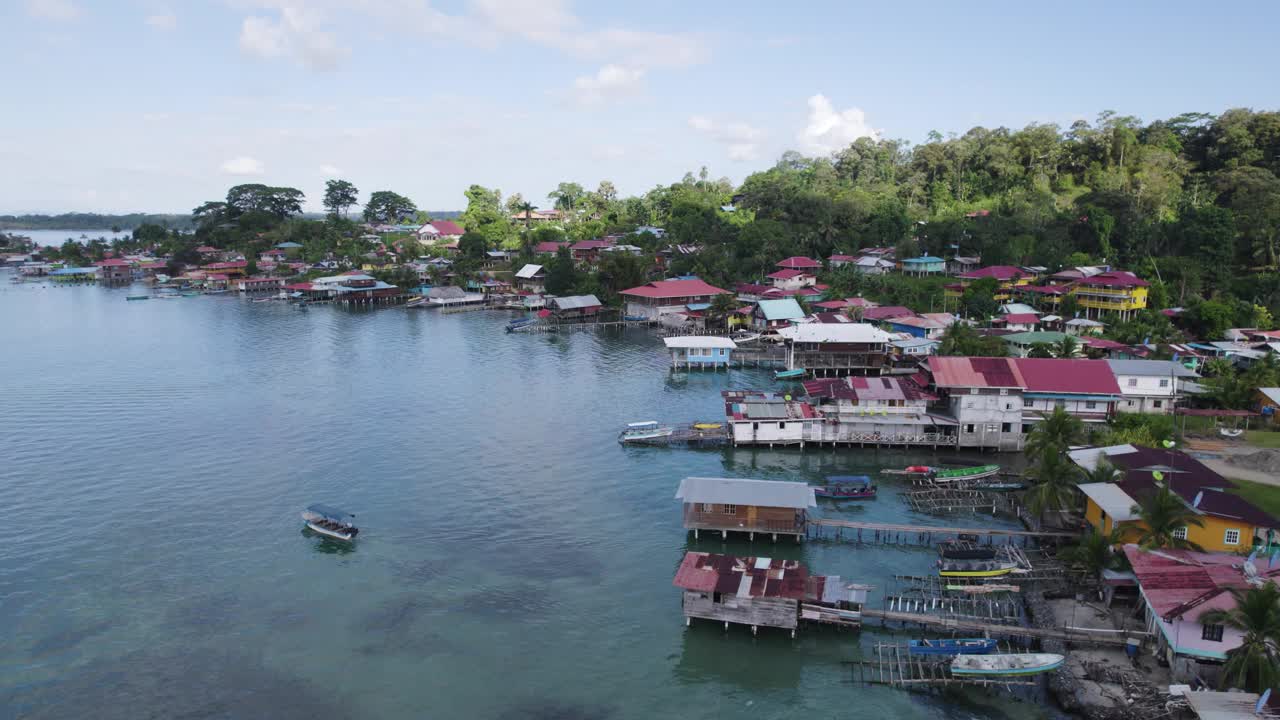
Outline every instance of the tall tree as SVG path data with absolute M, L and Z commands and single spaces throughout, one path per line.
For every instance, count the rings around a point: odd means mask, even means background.
M 1131 511 L 1141 519 L 1143 527 L 1137 540 L 1141 547 L 1149 549 L 1167 548 L 1201 550 L 1200 546 L 1178 535 L 1180 531 L 1191 526 L 1203 527 L 1203 520 L 1176 494 L 1171 491 L 1167 485 L 1161 483 L 1155 490 L 1140 497 L 1139 502 Z
M 1028 455 L 1037 458 L 1042 458 L 1046 455 L 1062 455 L 1073 445 L 1079 444 L 1085 437 L 1083 422 L 1077 417 L 1067 412 L 1064 408 L 1059 406 L 1050 413 L 1041 413 L 1041 419 L 1032 429 L 1027 441 L 1025 449 Z
M 346 217 L 348 209 L 356 205 L 358 201 L 358 191 L 355 185 L 345 180 L 331 180 L 327 181 L 323 201 L 323 205 L 332 217 Z
M 414 215 L 417 211 L 416 205 L 408 198 L 391 191 L 382 190 L 374 192 L 364 207 L 363 216 L 366 222 L 376 222 L 393 223 Z
M 545 287 L 548 293 L 552 295 L 563 295 L 572 291 L 579 281 L 579 274 L 569 249 L 562 246 L 547 266 L 547 273 Z

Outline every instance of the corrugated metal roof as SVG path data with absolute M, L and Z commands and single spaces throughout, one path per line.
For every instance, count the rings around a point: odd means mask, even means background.
M 797 301 L 793 297 L 773 300 L 760 300 L 757 305 L 767 321 L 786 320 L 797 320 L 805 317 L 805 313 Z
M 807 568 L 798 561 L 756 557 L 741 557 L 700 552 L 687 552 L 676 572 L 673 585 L 683 589 L 704 592 L 715 592 L 742 598 L 769 597 L 805 600 L 809 576 Z
M 550 301 L 558 310 L 569 310 L 599 307 L 603 304 L 593 295 L 582 295 L 578 296 L 559 297 L 550 299 Z
M 728 338 L 712 336 L 679 336 L 662 338 L 667 348 L 707 348 L 734 349 L 738 346 L 734 341 Z
M 1132 508 L 1138 504 L 1115 483 L 1087 483 L 1078 485 L 1079 490 L 1098 505 L 1114 522 L 1121 522 L 1135 519 L 1136 515 L 1132 513 Z
M 762 507 L 780 507 L 802 509 L 816 506 L 813 488 L 805 483 L 743 479 L 691 477 L 682 480 L 675 497 L 686 503 L 701 503 L 747 505 Z
M 818 323 L 810 323 L 783 328 L 777 331 L 779 335 L 795 342 L 814 343 L 887 343 L 891 338 L 887 333 L 872 325 L 865 323 L 833 324 Z
M 1114 374 L 1155 377 L 1199 377 L 1196 373 L 1188 369 L 1180 363 L 1164 360 L 1106 360 Z

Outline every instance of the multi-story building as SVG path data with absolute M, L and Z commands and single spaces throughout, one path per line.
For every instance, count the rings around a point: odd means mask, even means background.
M 1200 377 L 1179 362 L 1160 360 L 1107 360 L 1120 388 L 1122 398 L 1116 409 L 1120 412 L 1171 414 L 1178 401 L 1186 394 L 1188 379 Z
M 835 377 L 845 375 L 880 375 L 887 365 L 888 344 L 893 338 L 886 332 L 868 323 L 806 323 L 778 329 L 778 333 L 786 342 L 786 369 L 802 369 L 817 377 Z
M 1147 306 L 1149 283 L 1126 271 L 1109 271 L 1083 278 L 1076 282 L 1072 288 L 1071 293 L 1088 316 L 1097 317 L 1110 312 L 1118 313 L 1122 319 L 1127 319 Z

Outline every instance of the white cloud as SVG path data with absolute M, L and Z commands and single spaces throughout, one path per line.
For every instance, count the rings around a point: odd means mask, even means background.
M 82 14 L 82 9 L 75 3 L 70 0 L 26 0 L 26 8 L 29 15 L 41 19 L 66 22 L 78 19 Z
M 765 131 L 742 122 L 719 123 L 711 118 L 701 115 L 693 115 L 687 121 L 691 128 L 709 137 L 716 142 L 725 146 L 728 159 L 735 161 L 747 161 L 757 159 L 760 155 L 761 145 L 768 135 Z
M 146 25 L 156 30 L 165 31 L 172 31 L 176 29 L 177 25 L 177 18 L 175 14 L 171 12 L 160 12 L 146 17 L 144 21 Z
M 264 164 L 259 160 L 248 156 L 239 156 L 225 162 L 221 166 L 221 170 L 228 175 L 249 176 L 263 175 L 265 172 Z
M 634 95 L 639 91 L 643 83 L 645 71 L 641 69 L 609 64 L 600 68 L 594 75 L 580 76 L 573 82 L 573 94 L 580 104 L 593 105 Z
M 279 18 L 255 15 L 246 17 L 242 23 L 239 41 L 242 51 L 252 56 L 269 59 L 291 56 L 303 65 L 314 70 L 331 70 L 350 54 L 349 49 L 339 44 L 335 33 L 322 29 L 326 17 L 321 11 L 303 7 L 301 2 L 297 5 L 286 5 L 279 8 Z
M 858 138 L 867 137 L 877 140 L 881 131 L 870 126 L 864 111 L 856 107 L 837 112 L 830 100 L 822 94 L 815 94 L 808 99 L 809 112 L 807 124 L 797 137 L 803 150 L 813 153 L 831 153 L 844 148 Z
M 342 173 L 341 169 L 331 164 L 322 164 L 319 169 L 322 174 L 331 177 L 336 177 L 341 175 Z

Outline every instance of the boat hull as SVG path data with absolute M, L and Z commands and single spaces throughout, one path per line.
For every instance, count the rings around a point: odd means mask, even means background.
M 875 488 L 859 488 L 855 490 L 843 491 L 839 489 L 826 488 L 818 486 L 814 488 L 814 493 L 816 497 L 821 499 L 844 500 L 875 499 L 877 491 Z
M 995 640 L 983 639 L 959 639 L 955 640 L 930 640 L 927 645 L 915 640 L 909 642 L 909 654 L 916 655 L 950 656 L 968 654 L 988 654 L 994 651 L 997 645 Z
M 958 657 L 952 662 L 951 671 L 953 675 L 975 677 L 1006 677 L 1035 675 L 1052 671 L 1062 666 L 1066 659 L 1061 655 L 1042 653 L 1020 655 L 994 655 Z
M 939 575 L 943 577 L 976 577 L 980 578 L 991 577 L 998 577 L 1010 574 L 1014 568 L 1012 567 L 997 567 L 999 568 L 979 569 L 949 569 L 943 568 L 939 570 Z
M 319 525 L 313 522 L 307 521 L 306 526 L 314 532 L 330 538 L 347 542 L 351 542 L 354 536 L 329 529 Z

